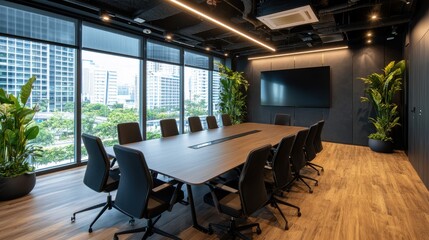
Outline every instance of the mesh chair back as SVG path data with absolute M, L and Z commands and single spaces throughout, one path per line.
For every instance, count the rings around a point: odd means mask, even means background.
M 119 144 L 124 144 L 136 142 L 143 141 L 139 125 L 139 123 L 135 122 L 128 122 L 126 123 L 120 123 L 117 125 L 118 137 Z
M 166 137 L 178 135 L 179 133 L 176 121 L 175 119 L 164 119 L 160 121 L 160 125 L 161 129 L 162 137 Z
M 306 164 L 305 154 L 303 149 L 305 144 L 308 133 L 309 133 L 309 129 L 305 129 L 298 132 L 295 139 L 290 156 L 290 160 L 292 164 L 293 169 L 297 172 L 303 168 Z
M 321 135 L 324 124 L 324 120 L 322 120 L 318 122 L 318 126 L 316 135 L 314 139 L 314 147 L 317 154 L 323 150 L 322 140 L 321 139 Z
M 100 138 L 84 133 L 82 137 L 83 142 L 88 154 L 88 160 L 83 182 L 86 185 L 93 190 L 97 192 L 102 192 L 104 189 L 109 176 L 110 166 L 110 162 L 108 156 L 100 139 Z
M 314 146 L 314 141 L 316 134 L 318 130 L 318 123 L 311 125 L 310 128 L 305 144 L 305 148 L 304 146 L 307 161 L 309 161 L 313 160 L 316 156 L 316 152 Z
M 291 116 L 288 114 L 279 114 L 279 113 L 275 115 L 274 124 L 277 125 L 285 125 L 290 126 L 291 124 Z
M 216 119 L 214 116 L 207 116 L 206 119 L 208 129 L 213 129 L 218 128 L 217 120 Z
M 223 126 L 230 126 L 232 125 L 232 121 L 229 115 L 227 114 L 223 114 L 221 115 L 222 121 Z
M 144 157 L 143 153 L 137 150 L 127 148 L 116 144 L 114 147 L 115 154 L 121 171 L 121 177 L 115 201 L 115 204 L 122 210 L 137 218 L 143 218 L 145 211 L 147 208 L 148 201 L 153 185 L 152 178 Z
M 190 130 L 190 132 L 195 132 L 202 131 L 203 129 L 201 122 L 200 117 L 196 116 L 191 116 L 193 117 L 188 117 L 188 121 Z
M 271 148 L 271 145 L 267 145 L 251 151 L 249 154 L 240 176 L 239 181 L 239 191 L 242 205 L 243 213 L 248 216 L 265 205 L 268 200 L 267 192 L 265 187 L 264 178 L 264 172 L 263 170 Z
M 290 181 L 292 176 L 291 172 L 290 163 L 289 157 L 295 140 L 295 135 L 291 135 L 283 138 L 280 142 L 277 147 L 276 152 L 274 153 L 272 165 L 273 173 L 276 188 L 282 188 L 286 186 Z

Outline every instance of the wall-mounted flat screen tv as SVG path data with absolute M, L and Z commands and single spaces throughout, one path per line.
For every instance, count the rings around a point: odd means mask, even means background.
M 330 108 L 330 66 L 324 66 L 322 67 L 318 67 L 282 70 L 270 71 L 265 71 L 261 72 L 261 105 L 270 106 L 306 107 L 325 108 Z

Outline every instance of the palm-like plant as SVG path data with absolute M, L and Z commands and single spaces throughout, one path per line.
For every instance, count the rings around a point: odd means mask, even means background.
M 36 138 L 39 132 L 39 127 L 33 124 L 33 118 L 38 109 L 37 105 L 31 108 L 25 106 L 32 90 L 32 86 L 36 78 L 32 77 L 22 87 L 18 98 L 11 94 L 7 94 L 4 90 L 0 88 L 0 172 L 0 177 L 14 177 L 34 170 L 34 168 L 29 161 L 30 160 L 35 157 L 40 156 L 41 148 L 30 143 L 28 141 Z
M 393 99 L 396 93 L 401 90 L 402 82 L 402 77 L 405 70 L 405 60 L 395 63 L 395 61 L 390 62 L 383 70 L 383 73 L 373 73 L 364 78 L 360 78 L 366 85 L 365 92 L 368 97 L 361 97 L 361 102 L 370 102 L 374 108 L 375 112 L 375 117 L 370 117 L 369 120 L 374 125 L 376 132 L 369 135 L 370 139 L 385 141 L 392 141 L 390 134 L 393 128 L 394 127 L 400 125 L 397 108 L 397 104 L 393 103 Z
M 219 111 L 224 114 L 228 114 L 231 118 L 233 124 L 237 124 L 242 122 L 246 114 L 246 94 L 249 84 L 247 80 L 243 77 L 243 72 L 237 72 L 220 63 L 218 63 L 220 78 L 221 76 L 220 82 Z

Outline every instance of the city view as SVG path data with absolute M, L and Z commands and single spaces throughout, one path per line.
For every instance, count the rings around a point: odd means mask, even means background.
M 146 104 L 146 121 L 143 125 L 146 129 L 146 139 L 160 138 L 159 119 L 174 118 L 180 123 L 181 68 L 184 68 L 183 84 L 184 88 L 183 96 L 184 100 L 184 132 L 188 131 L 186 118 L 190 116 L 200 116 L 205 126 L 205 118 L 209 113 L 209 65 L 208 56 L 185 52 L 185 65 L 188 58 L 189 66 L 184 66 L 151 60 L 146 61 L 146 90 L 140 83 L 140 78 L 143 68 L 142 61 L 136 58 L 118 56 L 90 51 L 82 51 L 81 70 L 82 74 L 81 95 L 81 120 L 82 132 L 95 135 L 101 138 L 105 146 L 111 146 L 117 142 L 117 136 L 116 125 L 121 122 L 139 121 L 142 104 Z M 35 121 L 40 127 L 40 133 L 35 143 L 42 145 L 44 149 L 43 157 L 35 160 L 36 169 L 40 169 L 75 162 L 75 119 L 77 58 L 76 49 L 31 41 L 4 37 L 0 37 L 0 87 L 13 94 L 17 94 L 29 77 L 35 75 L 37 78 L 30 101 L 30 105 L 39 104 L 40 110 L 35 117 Z M 216 113 L 216 106 L 219 87 L 219 75 L 215 70 L 213 74 L 213 112 Z M 155 52 L 163 51 L 168 47 L 152 44 Z M 86 149 L 82 146 L 82 159 L 86 159 Z M 146 93 L 145 101 L 141 100 L 142 92 Z

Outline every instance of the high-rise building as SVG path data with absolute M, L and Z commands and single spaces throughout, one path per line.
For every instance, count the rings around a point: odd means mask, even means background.
M 32 95 L 29 100 L 29 105 L 39 104 L 42 112 L 62 111 L 68 102 L 74 103 L 74 88 L 76 67 L 75 54 L 75 50 L 70 48 L 24 40 L 5 37 L 0 37 L 0 88 L 4 89 L 9 93 L 16 95 L 20 92 L 21 86 L 32 76 L 36 76 L 36 81 L 33 87 Z
M 117 71 L 113 70 L 109 70 L 96 64 L 91 60 L 85 60 L 85 59 L 81 62 L 83 63 L 82 70 L 83 74 L 82 85 L 82 101 L 88 101 L 91 103 L 98 103 L 110 106 L 118 102 L 118 80 Z
M 180 68 L 174 65 L 158 63 L 156 62 L 148 62 L 147 67 L 148 76 L 147 87 L 147 108 L 164 108 L 168 109 L 180 106 Z

